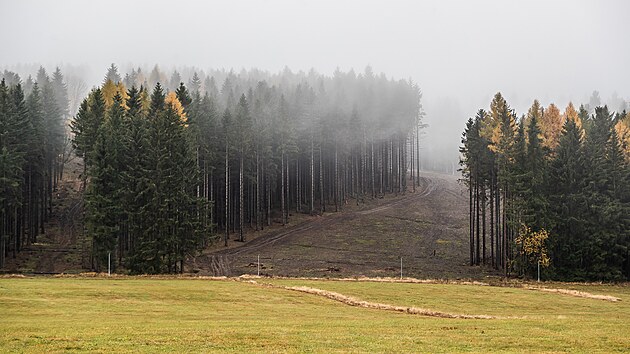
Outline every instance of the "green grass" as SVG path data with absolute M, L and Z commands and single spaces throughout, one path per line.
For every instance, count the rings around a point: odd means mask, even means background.
M 58 278 L 0 279 L 0 352 L 56 352 L 79 351 L 104 352 L 145 351 L 202 352 L 217 351 L 240 352 L 445 352 L 462 351 L 485 352 L 620 352 L 630 350 L 630 289 L 626 287 L 600 286 L 574 286 L 579 290 L 621 297 L 623 301 L 617 303 L 511 288 L 451 285 L 292 280 L 259 280 L 280 285 L 303 285 L 333 291 L 371 301 L 397 305 L 421 307 L 450 312 L 519 317 L 507 319 L 475 320 L 435 318 L 353 307 L 313 295 L 228 280 L 216 281 L 197 279 L 154 279 L 130 278 Z

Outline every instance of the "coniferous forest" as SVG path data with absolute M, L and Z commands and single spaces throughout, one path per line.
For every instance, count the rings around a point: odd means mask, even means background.
M 83 159 L 83 174 L 85 234 L 92 240 L 92 268 L 98 271 L 106 270 L 110 259 L 114 269 L 136 273 L 171 273 L 183 271 L 185 260 L 215 241 L 227 244 L 228 238 L 244 242 L 248 231 L 262 230 L 273 223 L 288 224 L 293 213 L 320 214 L 327 211 L 339 211 L 349 203 L 361 203 L 367 198 L 378 198 L 387 193 L 402 193 L 419 185 L 419 137 L 423 127 L 420 89 L 412 81 L 396 81 L 373 73 L 369 67 L 361 74 L 336 71 L 331 78 L 314 72 L 294 73 L 287 69 L 274 75 L 259 71 L 193 73 L 186 84 L 177 71 L 168 74 L 155 67 L 147 76 L 139 67 L 122 76 L 113 63 L 100 86 L 93 88 L 79 106 L 76 115 L 67 120 L 67 93 L 60 70 L 49 80 L 42 69 L 25 99 L 18 75 L 2 85 L 2 123 L 10 125 L 2 139 L 3 196 L 2 221 L 2 255 L 17 251 L 26 244 L 34 241 L 48 214 L 52 191 L 63 172 L 63 160 L 72 146 L 75 154 Z M 28 144 L 24 137 L 44 136 L 45 145 Z M 47 125 L 56 129 L 42 130 L 44 119 Z
M 17 74 L 5 72 L 0 85 L 0 267 L 4 264 L 5 258 L 9 255 L 15 256 L 25 245 L 35 242 L 38 235 L 45 232 L 45 222 L 50 218 L 52 211 L 53 192 L 63 175 L 64 163 L 70 158 L 71 146 L 64 124 L 68 118 L 68 97 L 63 75 L 58 68 L 50 77 L 44 69 L 40 69 L 34 81 L 30 76 L 23 86 Z
M 54 197 L 66 163 L 76 155 L 82 162 L 81 182 L 84 234 L 89 239 L 92 269 L 102 271 L 111 262 L 114 270 L 135 273 L 182 273 L 186 261 L 211 244 L 227 244 L 228 240 L 246 241 L 247 235 L 275 224 L 290 224 L 292 215 L 342 211 L 346 205 L 414 189 L 420 184 L 420 137 L 424 128 L 420 89 L 415 83 L 374 74 L 369 67 L 362 73 L 336 71 L 332 76 L 288 70 L 275 74 L 255 70 L 199 72 L 186 68 L 186 80 L 177 70 L 166 74 L 156 66 L 148 75 L 139 68 L 121 75 L 113 63 L 98 87 L 92 88 L 73 113 L 69 111 L 68 89 L 60 69 L 49 75 L 43 68 L 23 82 L 17 74 L 5 71 L 0 85 L 1 211 L 0 264 L 37 240 L 51 216 Z M 630 113 L 609 111 L 607 107 L 567 106 L 563 113 L 553 103 L 545 108 L 536 100 L 526 114 L 519 117 L 498 92 L 491 103 L 489 111 L 481 110 L 467 122 L 462 138 L 461 165 L 469 200 L 469 265 L 486 265 L 513 276 L 536 276 L 540 264 L 544 277 L 565 280 L 624 280 L 630 273 Z
M 535 276 L 539 263 L 546 277 L 572 281 L 595 280 L 622 280 L 630 278 L 630 117 L 626 112 L 612 112 L 605 106 L 587 108 L 583 105 L 577 109 L 570 103 L 562 114 L 553 103 L 544 109 L 536 100 L 526 114 L 519 117 L 498 92 L 492 100 L 489 111 L 479 110 L 474 118 L 469 119 L 462 137 L 461 160 L 463 179 L 469 190 L 470 265 L 486 264 L 501 270 L 506 274 Z

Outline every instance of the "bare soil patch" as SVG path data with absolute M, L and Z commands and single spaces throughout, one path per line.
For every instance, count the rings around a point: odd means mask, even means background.
M 249 232 L 247 236 L 248 242 L 227 248 L 217 247 L 196 258 L 190 266 L 201 274 L 234 276 L 258 273 L 258 256 L 260 256 L 260 275 L 303 277 L 399 277 L 402 256 L 403 277 L 424 278 L 477 279 L 499 274 L 488 267 L 469 267 L 468 262 L 468 197 L 455 176 L 424 172 L 421 177 L 421 185 L 416 190 L 379 199 L 367 199 L 357 206 L 352 200 L 341 212 L 327 212 L 320 216 L 301 215 L 286 226 L 276 226 L 263 232 Z

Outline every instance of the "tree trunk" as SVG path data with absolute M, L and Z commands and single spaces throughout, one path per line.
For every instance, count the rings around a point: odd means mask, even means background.
M 322 155 L 322 151 L 321 144 L 320 142 L 319 153 L 319 178 L 320 200 L 320 214 L 323 214 L 325 210 L 324 199 L 324 187 L 323 174 Z
M 339 210 L 339 188 L 338 161 L 338 149 L 336 140 L 335 142 L 334 164 L 334 181 L 333 183 L 334 195 L 335 211 L 338 212 Z
M 476 243 L 475 250 L 476 248 L 475 257 L 475 264 L 479 266 L 480 260 L 480 246 L 479 242 L 480 232 L 480 213 L 479 202 L 480 204 L 479 198 L 480 194 L 479 193 L 479 183 L 478 178 L 475 179 L 476 211 Z
M 473 191 L 473 185 L 472 172 L 469 178 L 469 243 L 470 263 L 471 267 L 474 263 L 474 226 L 475 228 L 474 219 L 474 211 L 473 206 L 474 208 Z
M 257 148 L 256 155 L 256 209 L 255 213 L 256 221 L 256 226 L 255 230 L 258 231 L 260 228 L 261 221 L 260 218 L 260 167 L 259 153 Z
M 286 225 L 285 208 L 285 178 L 284 157 L 284 149 L 282 149 L 281 154 L 281 212 L 282 218 L 281 216 L 282 225 L 284 226 Z
M 419 143 L 419 124 L 417 124 L 416 127 L 416 136 L 415 134 L 416 140 L 416 171 L 417 179 L 416 183 L 418 187 L 420 184 L 420 178 L 419 180 L 420 174 L 420 162 Z
M 310 169 L 310 175 L 311 173 L 310 180 L 311 184 L 310 193 L 310 213 L 312 214 L 314 211 L 314 150 L 313 141 L 313 137 L 311 134 L 311 148 Z
M 494 185 L 494 178 L 491 174 L 490 189 L 490 200 L 489 204 L 490 206 L 490 262 L 493 268 L 495 266 L 494 247 L 494 188 L 493 183 Z
M 482 262 L 485 266 L 486 262 L 486 202 L 486 189 L 484 184 L 482 187 L 482 242 Z
M 300 213 L 301 209 L 301 198 L 300 181 L 299 160 L 299 154 L 296 159 L 296 173 L 295 175 L 296 181 L 295 185 L 296 189 L 296 194 L 295 192 L 296 198 L 296 213 Z
M 226 144 L 225 165 L 225 227 L 224 242 L 224 246 L 228 247 L 229 231 L 229 193 L 230 195 L 229 186 L 229 146 L 230 145 Z
M 244 193 L 243 178 L 244 170 L 243 172 L 244 166 L 244 158 L 243 154 L 244 154 L 242 147 L 241 150 L 240 156 L 239 179 L 239 241 L 244 242 L 245 240 L 243 232 L 244 224 Z

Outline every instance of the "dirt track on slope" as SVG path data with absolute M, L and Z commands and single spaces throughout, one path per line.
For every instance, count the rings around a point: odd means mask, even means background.
M 82 167 L 80 159 L 73 159 L 66 164 L 64 176 L 53 195 L 52 214 L 50 220 L 45 223 L 45 232 L 37 236 L 36 242 L 25 246 L 14 258 L 10 255 L 4 267 L 0 271 L 6 273 L 49 274 L 64 273 L 78 273 L 89 269 L 89 247 L 82 238 L 77 237 L 81 234 L 82 226 L 83 200 L 81 196 L 81 177 Z
M 454 176 L 426 172 L 422 174 L 420 187 L 414 192 L 372 200 L 358 206 L 350 206 L 341 212 L 309 217 L 294 225 L 288 225 L 264 234 L 238 247 L 214 250 L 195 259 L 194 267 L 202 274 L 225 275 L 258 274 L 257 259 L 260 255 L 261 274 L 283 276 L 341 277 L 362 276 L 400 276 L 400 257 L 403 261 L 403 275 L 421 278 L 433 277 L 442 278 L 480 278 L 487 274 L 485 269 L 467 266 L 468 250 L 468 200 L 466 194 Z

